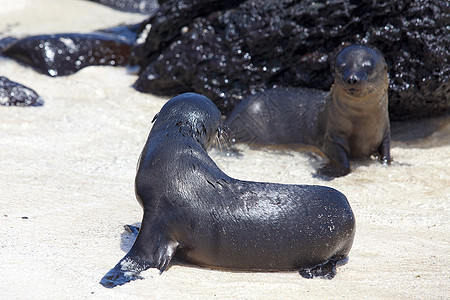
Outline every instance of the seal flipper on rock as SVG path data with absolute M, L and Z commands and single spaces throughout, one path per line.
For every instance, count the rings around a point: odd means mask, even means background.
M 127 254 L 119 262 L 116 266 L 112 269 L 102 278 L 100 282 L 104 287 L 111 288 L 139 279 L 143 279 L 140 273 L 150 268 L 157 268 L 161 273 L 166 269 L 175 253 L 179 244 L 171 239 L 166 235 L 164 230 L 160 229 L 165 225 L 158 226 L 158 222 L 153 222 L 153 226 L 148 222 L 152 222 L 144 216 L 138 236 L 133 246 Z

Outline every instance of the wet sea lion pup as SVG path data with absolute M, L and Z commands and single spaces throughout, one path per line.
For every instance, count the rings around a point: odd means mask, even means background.
M 310 145 L 317 147 L 329 159 L 329 163 L 321 168 L 318 173 L 328 177 L 338 177 L 350 173 L 349 159 L 367 158 L 375 153 L 383 163 L 390 164 L 390 125 L 388 111 L 388 82 L 387 65 L 381 53 L 376 49 L 360 45 L 353 45 L 345 48 L 338 54 L 335 64 L 335 80 L 330 92 L 301 88 L 277 88 L 265 91 L 245 99 L 237 105 L 225 123 L 231 137 L 237 142 L 261 145 L 285 145 L 289 146 Z
M 100 283 L 106 287 L 113 287 L 140 278 L 140 272 L 149 268 L 157 268 L 163 273 L 174 255 L 182 260 L 196 265 L 217 268 L 248 270 L 300 270 L 303 275 L 334 277 L 336 261 L 346 258 L 353 243 L 355 222 L 353 213 L 345 196 L 337 190 L 321 186 L 291 185 L 242 181 L 226 176 L 208 155 L 206 150 L 219 134 L 220 113 L 216 106 L 206 97 L 191 93 L 175 96 L 164 105 L 156 119 L 140 157 L 135 182 L 136 196 L 144 211 L 141 228 L 133 247 L 118 264 L 103 277 Z

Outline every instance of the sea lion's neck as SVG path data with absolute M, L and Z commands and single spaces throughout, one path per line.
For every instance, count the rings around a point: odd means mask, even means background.
M 350 94 L 343 88 L 338 84 L 334 84 L 332 88 L 330 93 L 332 105 L 336 110 L 344 114 L 353 113 L 358 113 L 362 112 L 367 113 L 372 113 L 378 110 L 383 110 L 387 105 L 387 89 L 376 90 L 361 96 L 355 96 Z

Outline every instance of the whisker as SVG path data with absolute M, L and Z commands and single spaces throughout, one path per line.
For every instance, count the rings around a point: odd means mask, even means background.
M 230 131 L 229 127 L 224 124 L 222 127 L 222 133 L 221 138 L 223 143 L 226 147 L 226 151 L 228 152 L 230 150 L 232 143 L 233 145 L 233 141 L 230 137 Z
M 383 84 L 378 81 L 374 83 L 370 82 L 367 83 L 367 89 L 369 93 L 370 93 L 377 92 L 375 93 L 383 92 L 384 88 L 385 88 L 384 84 Z
M 211 147 L 213 147 L 217 149 L 221 152 L 223 153 L 224 152 L 228 153 L 231 147 L 231 142 L 229 138 L 228 137 L 228 131 L 223 129 L 225 125 L 221 125 L 221 130 L 217 132 L 211 144 Z

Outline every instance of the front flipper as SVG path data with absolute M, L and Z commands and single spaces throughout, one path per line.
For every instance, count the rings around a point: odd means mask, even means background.
M 151 267 L 144 261 L 138 260 L 127 255 L 112 269 L 101 279 L 100 284 L 107 288 L 112 288 L 117 286 L 122 285 L 133 280 L 142 279 L 144 278 L 139 273 Z
M 329 162 L 319 169 L 317 173 L 316 177 L 328 179 L 332 179 L 336 177 L 344 176 L 350 173 L 349 151 L 349 147 L 347 142 L 345 138 L 337 136 L 331 138 L 326 138 L 323 145 L 322 150 L 329 160 Z
M 384 165 L 388 165 L 390 164 L 392 160 L 390 154 L 390 130 L 388 129 L 382 142 L 379 147 L 378 152 L 379 150 L 380 158 L 379 156 L 380 162 Z
M 162 226 L 148 226 L 144 219 L 139 234 L 132 248 L 123 259 L 101 279 L 100 283 L 105 287 L 110 288 L 135 280 L 144 278 L 139 273 L 150 268 L 156 268 L 162 273 L 168 266 L 178 247 L 178 243 L 168 238 Z

